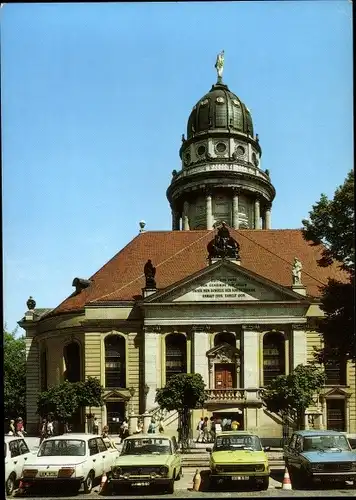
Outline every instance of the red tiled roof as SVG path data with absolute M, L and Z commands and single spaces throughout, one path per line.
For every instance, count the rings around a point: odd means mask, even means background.
M 125 301 L 134 300 L 135 296 L 140 295 L 145 284 L 143 271 L 144 265 L 150 258 L 156 269 L 156 278 L 157 288 L 161 290 L 177 282 L 206 267 L 207 263 L 207 245 L 214 236 L 215 231 L 202 230 L 192 231 L 155 231 L 143 232 L 136 237 L 90 278 L 93 283 L 79 294 L 69 297 L 50 313 L 50 315 L 74 311 L 84 308 L 86 304 L 98 302 Z M 318 266 L 317 261 L 321 256 L 322 246 L 313 246 L 304 240 L 300 230 L 229 230 L 240 245 L 241 266 L 283 286 L 291 286 L 291 274 L 294 257 L 298 257 L 303 266 L 302 279 L 308 295 L 316 297 L 320 296 L 319 287 L 327 282 L 328 277 L 342 281 L 346 279 L 346 275 L 336 263 L 326 268 Z

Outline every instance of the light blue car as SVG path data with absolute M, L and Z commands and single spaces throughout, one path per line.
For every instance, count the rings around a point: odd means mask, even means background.
M 289 443 L 284 449 L 284 460 L 289 472 L 293 487 L 298 489 L 311 486 L 313 483 L 331 481 L 338 482 L 353 481 L 354 488 L 356 485 L 356 451 L 352 450 L 349 442 L 345 434 L 341 432 L 324 430 L 303 430 L 294 432 Z

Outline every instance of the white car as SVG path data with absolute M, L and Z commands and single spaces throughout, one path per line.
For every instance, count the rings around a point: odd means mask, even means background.
M 6 435 L 4 443 L 5 467 L 5 479 L 6 495 L 10 497 L 19 482 L 24 465 L 32 459 L 28 458 L 33 456 L 28 447 L 24 438 L 14 436 Z
M 91 434 L 77 434 L 71 433 L 52 437 L 43 441 L 36 455 L 32 455 L 22 472 L 23 489 L 27 490 L 35 486 L 63 485 L 78 490 L 83 483 L 85 493 L 90 493 L 96 480 L 100 479 L 104 472 L 108 473 L 119 455 L 119 451 L 115 448 L 108 449 L 101 436 Z

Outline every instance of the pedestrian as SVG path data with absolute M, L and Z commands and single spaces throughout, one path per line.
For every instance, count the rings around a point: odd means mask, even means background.
M 159 430 L 158 428 L 160 434 L 164 433 L 164 431 L 163 418 L 160 418 L 159 425 Z
M 139 434 L 143 432 L 143 422 L 140 420 L 138 420 L 136 427 L 136 432 L 134 433 Z
M 127 437 L 129 436 L 129 428 L 128 424 L 127 419 L 124 419 L 120 428 L 121 434 L 121 439 L 123 440 Z
M 25 432 L 24 425 L 22 417 L 18 417 L 16 425 L 16 435 L 20 437 L 24 437 Z
M 45 438 L 46 440 L 47 434 L 47 422 L 46 418 L 44 418 L 41 423 L 40 430 L 40 445 Z
M 47 420 L 46 431 L 47 429 L 47 437 L 50 437 L 54 435 L 54 427 L 53 420 L 51 416 L 49 416 Z
M 156 428 L 155 422 L 155 418 L 153 417 L 152 416 L 151 421 L 149 425 L 148 430 L 147 432 L 151 434 L 152 432 L 154 435 L 155 431 L 155 426 Z
M 201 417 L 201 418 L 197 426 L 198 435 L 197 436 L 196 443 L 202 442 L 203 438 L 203 431 L 204 417 Z
M 222 430 L 221 421 L 219 418 L 217 421 L 216 419 L 215 426 L 215 435 L 221 432 Z
M 233 420 L 231 424 L 231 430 L 233 431 L 237 431 L 239 429 L 240 425 L 238 421 L 237 420 Z
M 96 418 L 94 414 L 93 423 L 93 433 L 95 434 L 99 434 L 99 423 L 97 417 Z
M 15 420 L 10 420 L 8 435 L 16 436 L 14 435 L 16 435 Z
M 229 416 L 226 420 L 226 425 L 225 429 L 226 431 L 230 431 L 231 429 L 231 419 Z
M 202 426 L 203 434 L 203 438 L 202 442 L 207 443 L 209 442 L 209 436 L 208 419 L 209 421 L 208 417 L 204 417 L 203 425 Z
M 227 430 L 227 419 L 225 416 L 222 421 L 222 429 L 223 431 Z
M 109 427 L 106 425 L 105 425 L 102 430 L 102 438 L 108 438 L 109 436 Z
M 216 431 L 215 430 L 215 418 L 213 417 L 211 417 L 211 421 L 210 432 L 211 442 L 214 442 L 215 440 Z

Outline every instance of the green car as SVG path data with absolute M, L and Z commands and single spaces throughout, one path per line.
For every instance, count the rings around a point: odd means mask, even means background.
M 153 434 L 136 434 L 125 439 L 121 453 L 112 467 L 108 479 L 108 486 L 112 492 L 118 491 L 126 486 L 134 486 L 138 487 L 147 486 L 159 486 L 169 493 L 174 493 L 174 481 L 179 480 L 182 475 L 182 471 L 181 456 L 178 452 L 178 447 L 175 437 L 166 436 L 162 434 L 157 435 Z
M 240 482 L 245 481 L 251 483 L 261 490 L 267 490 L 269 485 L 269 479 L 270 471 L 267 456 L 265 452 L 269 448 L 263 448 L 259 437 L 255 434 L 243 431 L 220 432 L 216 437 L 213 448 L 207 448 L 207 451 L 211 452 L 210 459 L 210 483 L 212 487 L 216 487 L 220 483 L 226 481 L 236 481 Z

